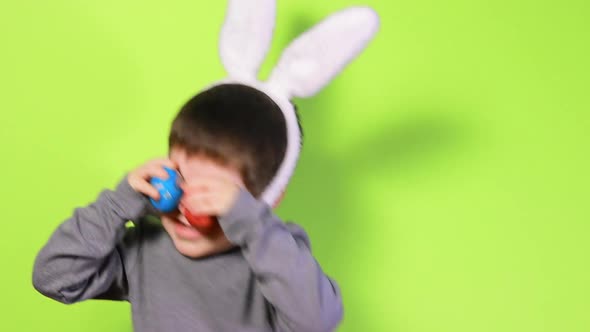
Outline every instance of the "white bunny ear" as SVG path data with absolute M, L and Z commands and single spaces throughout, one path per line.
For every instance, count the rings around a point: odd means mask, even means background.
M 367 7 L 352 7 L 333 14 L 295 40 L 287 47 L 277 65 L 273 71 L 268 81 L 269 85 L 281 90 L 290 97 L 308 97 L 314 95 L 323 87 L 365 48 L 377 31 L 379 26 L 379 18 L 376 12 Z
M 219 48 L 221 60 L 230 77 L 241 79 L 256 79 L 259 68 L 263 61 L 270 47 L 275 20 L 276 5 L 274 0 L 229 0 L 227 12 L 224 24 L 221 32 Z

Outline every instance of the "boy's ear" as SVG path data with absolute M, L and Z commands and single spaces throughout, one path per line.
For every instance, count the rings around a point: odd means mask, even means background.
M 273 205 L 272 207 L 273 209 L 277 208 L 283 199 L 285 195 L 286 191 L 286 189 L 282 191 L 280 195 L 276 201 Z

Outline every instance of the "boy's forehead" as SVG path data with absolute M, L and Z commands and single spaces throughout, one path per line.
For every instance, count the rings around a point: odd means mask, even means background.
M 216 162 L 212 159 L 202 154 L 190 154 L 182 150 L 174 150 L 170 155 L 170 159 L 176 163 L 178 167 L 183 169 L 186 172 L 190 172 L 196 169 L 207 168 L 215 168 L 221 166 Z
M 170 151 L 170 159 L 176 163 L 178 167 L 178 170 L 183 177 L 187 180 L 197 175 L 204 176 L 202 175 L 215 176 L 222 176 L 226 177 L 230 174 L 236 172 L 233 168 L 203 154 L 191 154 L 181 148 L 175 148 Z

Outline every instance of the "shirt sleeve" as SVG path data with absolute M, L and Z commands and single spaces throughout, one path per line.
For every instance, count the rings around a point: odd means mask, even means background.
M 218 220 L 226 236 L 231 242 L 240 247 L 254 274 L 263 294 L 274 310 L 271 314 L 277 330 L 302 332 L 331 331 L 335 329 L 342 319 L 343 309 L 340 290 L 336 282 L 325 274 L 311 252 L 309 240 L 302 228 L 292 223 L 283 223 L 266 203 L 256 200 L 248 191 L 242 188 L 232 208 Z
M 76 208 L 72 216 L 59 225 L 37 255 L 34 263 L 32 280 L 34 288 L 44 295 L 63 303 L 69 304 L 92 298 L 119 300 L 128 300 L 127 273 L 125 266 L 125 248 L 133 243 L 135 235 L 134 228 L 127 229 L 125 225 L 128 220 L 134 221 L 149 212 L 149 202 L 147 198 L 131 188 L 125 177 L 114 190 L 102 190 L 96 201 L 86 207 Z

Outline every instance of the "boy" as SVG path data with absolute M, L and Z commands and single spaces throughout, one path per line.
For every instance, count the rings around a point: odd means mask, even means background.
M 95 202 L 86 207 L 76 209 L 71 217 L 58 227 L 36 258 L 33 275 L 33 286 L 46 296 L 67 304 L 90 299 L 122 300 L 131 302 L 134 329 L 142 331 L 332 331 L 342 319 L 342 301 L 337 283 L 325 275 L 312 255 L 308 237 L 302 228 L 292 223 L 283 223 L 272 211 L 270 206 L 257 199 L 277 171 L 285 154 L 287 137 L 285 120 L 275 102 L 265 94 L 253 88 L 238 84 L 223 84 L 200 93 L 186 103 L 173 122 L 169 138 L 169 158 L 149 161 L 128 174 L 113 191 L 104 189 Z M 213 228 L 201 229 L 191 226 L 179 211 L 163 214 L 156 211 L 149 202 L 148 197 L 159 199 L 159 193 L 148 183 L 151 177 L 167 177 L 164 166 L 176 169 L 184 180 L 182 187 L 185 194 L 180 205 L 195 215 L 218 216 Z M 134 221 L 135 227 L 125 228 L 127 220 Z

